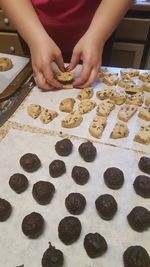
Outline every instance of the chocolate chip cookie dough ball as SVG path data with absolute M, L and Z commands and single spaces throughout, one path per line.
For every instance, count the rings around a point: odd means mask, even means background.
M 89 257 L 94 258 L 98 257 L 104 254 L 107 250 L 107 243 L 104 237 L 102 236 L 98 233 L 90 233 L 86 235 L 84 239 L 84 247 Z
M 144 198 L 150 198 L 150 178 L 148 176 L 142 175 L 138 175 L 140 176 L 137 176 L 133 184 L 134 188 L 136 193 Z
M 9 217 L 12 211 L 12 207 L 11 205 L 7 200 L 0 198 L 0 222 L 6 221 Z
M 90 175 L 88 170 L 84 167 L 78 166 L 74 166 L 72 170 L 72 177 L 77 184 L 82 185 L 86 184 L 88 182 Z
M 82 194 L 78 193 L 70 193 L 65 200 L 65 205 L 67 209 L 70 213 L 74 215 L 78 215 L 82 213 L 86 205 L 86 200 L 84 196 Z
M 44 218 L 41 216 L 42 215 L 36 212 L 32 212 L 32 213 L 24 217 L 23 221 L 22 222 L 22 230 L 24 234 L 25 235 L 29 237 L 30 238 L 36 238 L 40 235 L 42 234 L 44 227 Z
M 130 248 L 129 246 L 125 252 L 124 252 L 123 256 L 124 266 L 127 267 L 150 267 L 150 258 L 147 251 L 146 250 L 146 249 L 140 246 L 130 246 Z
M 44 252 L 42 259 L 42 267 L 61 267 L 63 266 L 64 258 L 62 251 L 61 251 L 57 249 L 53 246 L 50 244 L 48 249 Z
M 20 164 L 23 169 L 28 172 L 33 172 L 37 170 L 41 167 L 41 162 L 37 155 L 36 154 L 28 153 L 26 154 L 24 154 L 20 159 Z
M 150 174 L 150 158 L 148 157 L 144 157 L 144 156 L 140 158 L 138 165 L 141 171 L 143 171 L 145 173 Z
M 26 176 L 20 173 L 16 173 L 12 175 L 9 180 L 9 184 L 12 190 L 13 190 L 17 193 L 19 194 L 23 192 L 27 189 L 28 185 L 28 180 Z
M 140 206 L 136 206 L 136 207 L 132 209 L 130 213 L 128 214 L 127 219 L 129 223 L 133 230 L 134 229 L 136 231 L 141 232 L 148 229 L 150 226 L 150 211 L 145 208 Z
M 105 194 L 100 196 L 96 199 L 95 204 L 96 208 L 101 218 L 103 218 L 105 220 L 111 220 L 117 211 L 117 203 L 113 196 L 108 194 Z
M 67 216 L 69 217 L 64 217 L 60 222 L 58 228 L 58 234 L 60 239 L 65 245 L 69 245 L 73 243 L 79 238 L 81 231 L 81 224 L 79 219 L 75 217 L 71 216 Z
M 51 200 L 54 194 L 55 190 L 55 188 L 53 184 L 49 182 L 45 181 L 39 181 L 33 185 L 32 194 L 35 200 L 41 205 L 45 205 L 49 203 L 50 203 Z
M 62 175 L 66 172 L 66 167 L 64 162 L 60 160 L 55 160 L 51 162 L 49 166 L 49 171 L 50 175 L 54 178 L 58 177 Z
M 78 151 L 79 149 L 79 153 L 82 158 L 87 162 L 91 162 L 95 160 L 97 152 L 95 146 L 91 143 L 93 142 L 88 141 L 88 142 L 83 143 L 80 145 Z
M 63 156 L 69 156 L 67 155 L 71 154 L 73 147 L 73 146 L 72 142 L 68 139 L 64 139 L 59 141 L 55 144 L 55 149 L 58 155 Z
M 121 188 L 124 182 L 124 175 L 122 171 L 119 168 L 113 167 L 109 168 L 104 172 L 104 180 L 107 186 L 112 189 L 117 189 Z

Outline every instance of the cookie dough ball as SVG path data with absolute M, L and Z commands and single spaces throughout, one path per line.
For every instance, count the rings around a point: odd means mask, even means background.
M 82 185 L 86 184 L 88 182 L 90 175 L 88 170 L 84 167 L 78 166 L 74 166 L 72 170 L 72 177 L 77 184 Z
M 122 171 L 119 168 L 113 167 L 109 168 L 104 172 L 104 180 L 107 186 L 112 189 L 117 189 L 121 188 L 124 182 L 124 175 Z
M 150 267 L 150 258 L 146 249 L 140 246 L 131 246 L 127 248 L 123 255 L 124 266 L 127 267 Z
M 17 193 L 19 194 L 23 192 L 27 189 L 28 185 L 28 180 L 26 176 L 20 173 L 16 173 L 12 175 L 9 180 L 9 184 L 12 190 L 13 190 Z
M 61 251 L 57 249 L 53 246 L 50 244 L 49 248 L 44 252 L 42 259 L 42 267 L 61 267 L 63 266 L 64 258 L 62 251 Z
M 10 58 L 5 57 L 1 57 L 0 60 L 0 71 L 6 71 L 10 70 L 13 66 L 13 64 Z
M 25 235 L 29 237 L 30 238 L 36 238 L 40 235 L 42 234 L 44 227 L 44 220 L 42 216 L 38 213 L 36 212 L 32 212 L 32 213 L 24 217 L 24 218 L 22 222 L 22 230 L 24 234 Z
M 33 185 L 32 194 L 35 200 L 41 205 L 45 205 L 49 203 L 50 203 L 51 200 L 54 194 L 55 190 L 55 188 L 53 184 L 49 182 L 45 181 L 39 181 Z
M 82 213 L 86 205 L 86 200 L 84 196 L 82 194 L 78 193 L 70 193 L 65 200 L 65 205 L 67 209 L 70 213 L 74 215 L 78 215 Z
M 117 211 L 117 203 L 113 196 L 108 194 L 105 194 L 100 196 L 96 199 L 95 204 L 96 208 L 101 218 L 105 220 L 111 220 Z
M 69 245 L 73 243 L 79 238 L 81 231 L 81 224 L 79 219 L 75 217 L 71 216 L 67 216 L 69 217 L 64 217 L 60 222 L 58 228 L 58 234 L 60 239 L 65 245 Z
M 136 207 L 132 209 L 132 211 L 128 214 L 127 219 L 129 223 L 132 228 L 133 229 L 139 232 L 141 232 L 148 229 L 150 226 L 150 211 L 145 208 L 140 206 L 136 206 Z
M 94 160 L 96 157 L 97 152 L 95 146 L 91 143 L 93 142 L 88 141 L 84 143 L 82 143 L 79 147 L 79 153 L 82 158 L 87 162 L 91 162 L 94 161 Z
M 37 170 L 41 167 L 41 162 L 37 155 L 36 154 L 28 153 L 26 154 L 24 154 L 20 159 L 20 164 L 23 169 L 28 172 L 33 172 Z
M 6 221 L 9 217 L 12 211 L 12 207 L 11 205 L 7 200 L 0 198 L 0 222 Z
M 98 233 L 90 233 L 86 235 L 84 239 L 84 247 L 89 257 L 94 258 L 98 257 L 104 254 L 107 250 L 107 243 L 104 237 L 102 236 Z
M 72 84 L 74 79 L 74 77 L 73 73 L 68 71 L 69 72 L 65 71 L 67 72 L 63 72 L 56 74 L 56 79 L 64 85 Z
M 58 177 L 62 175 L 66 172 L 66 167 L 64 162 L 60 160 L 55 160 L 51 162 L 49 166 L 49 171 L 50 175 L 54 178 Z
M 143 171 L 145 173 L 150 174 L 150 158 L 148 157 L 144 157 L 144 156 L 140 158 L 138 165 L 141 171 Z
M 59 141 L 55 144 L 55 149 L 58 155 L 63 156 L 69 156 L 67 155 L 71 154 L 73 147 L 73 146 L 72 142 L 68 139 L 64 139 Z
M 150 178 L 148 176 L 142 175 L 138 175 L 140 176 L 137 176 L 133 184 L 134 188 L 136 193 L 144 198 L 150 198 Z

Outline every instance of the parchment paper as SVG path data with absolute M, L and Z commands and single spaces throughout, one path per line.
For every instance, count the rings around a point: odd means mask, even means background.
M 129 129 L 129 135 L 127 138 L 115 139 L 110 139 L 109 137 L 112 130 L 114 126 L 117 121 L 117 114 L 120 108 L 121 107 L 116 105 L 116 109 L 112 111 L 108 117 L 107 125 L 100 140 L 90 136 L 88 129 L 89 125 L 93 118 L 96 114 L 96 108 L 90 112 L 83 115 L 83 121 L 79 127 L 74 128 L 70 129 L 62 128 L 61 125 L 61 120 L 68 114 L 64 112 L 60 112 L 59 107 L 60 102 L 65 98 L 69 97 L 73 97 L 76 101 L 75 108 L 73 109 L 78 109 L 78 104 L 79 106 L 80 101 L 76 98 L 80 90 L 79 89 L 63 90 L 46 92 L 42 92 L 35 86 L 29 96 L 25 100 L 21 108 L 17 110 L 15 114 L 10 119 L 10 121 L 17 122 L 35 127 L 52 130 L 65 133 L 71 135 L 80 136 L 78 137 L 86 138 L 100 142 L 114 145 L 131 149 L 134 149 L 138 151 L 142 151 L 149 152 L 150 150 L 150 145 L 144 145 L 133 141 L 134 137 L 137 132 L 140 125 L 148 123 L 141 119 L 137 117 L 138 112 L 129 120 L 127 124 Z M 27 113 L 27 106 L 32 103 L 39 104 L 43 107 L 55 110 L 59 113 L 58 117 L 48 124 L 43 124 L 39 118 L 35 119 L 35 120 L 30 117 Z M 94 84 L 94 95 L 92 98 L 98 105 L 100 102 L 96 96 L 96 92 L 103 88 L 108 87 L 104 84 L 98 82 Z M 120 72 L 120 68 L 107 68 L 111 71 Z M 76 76 L 78 76 L 81 66 L 78 66 L 75 71 Z M 145 96 L 149 94 L 145 92 Z
M 134 191 L 132 184 L 136 176 L 142 174 L 138 167 L 138 162 L 142 154 L 137 152 L 109 146 L 101 144 L 95 144 L 97 151 L 97 155 L 96 160 L 92 163 L 85 163 L 79 155 L 78 150 L 81 140 L 72 139 L 74 145 L 72 154 L 68 157 L 61 157 L 56 154 L 54 147 L 55 144 L 60 138 L 47 135 L 36 134 L 15 130 L 11 130 L 0 144 L 0 185 L 0 197 L 9 200 L 13 207 L 13 211 L 9 219 L 5 222 L 0 222 L 0 267 L 15 267 L 24 264 L 24 267 L 41 267 L 41 259 L 44 252 L 48 247 L 49 240 L 57 248 L 62 250 L 65 258 L 64 267 L 123 267 L 122 254 L 127 247 L 133 245 L 142 245 L 150 254 L 150 229 L 142 233 L 135 232 L 128 224 L 126 217 L 133 207 L 138 205 L 150 208 L 149 203 L 149 199 L 145 199 L 137 195 Z M 85 196 L 87 201 L 86 208 L 82 215 L 78 216 L 82 225 L 82 231 L 79 240 L 70 246 L 66 246 L 59 240 L 57 232 L 59 222 L 63 217 L 71 215 L 66 209 L 64 202 L 67 195 L 72 192 L 80 192 Z M 83 247 L 84 236 L 90 232 L 97 232 L 104 236 L 108 244 L 108 251 L 103 256 L 96 259 L 90 259 L 87 255 Z M 21 225 L 23 218 L 33 211 L 41 213 L 45 220 L 45 228 L 44 232 L 38 239 L 32 240 L 28 239 L 22 232 Z M 107 193 L 112 194 L 115 198 L 118 204 L 118 211 L 111 221 L 102 220 L 97 213 L 95 207 L 95 201 L 98 196 Z M 50 204 L 43 206 L 39 205 L 32 197 L 32 185 L 39 180 L 44 180 L 52 182 L 55 186 L 56 192 Z M 123 187 L 119 190 L 110 190 L 104 183 L 103 178 L 103 174 L 106 169 L 112 167 L 118 167 L 124 172 L 125 180 Z M 36 153 L 42 161 L 42 167 L 34 173 L 27 173 L 23 171 L 19 164 L 20 157 L 27 152 Z M 26 175 L 29 181 L 29 188 L 23 193 L 19 195 L 12 191 L 8 184 L 10 176 L 17 172 L 22 173 Z M 76 184 L 71 177 L 72 168 L 76 165 L 86 167 L 90 173 L 90 178 L 88 184 L 81 186 Z M 55 159 L 61 159 L 65 162 L 67 171 L 64 175 L 58 178 L 51 178 L 49 174 L 49 163 Z
M 0 57 L 7 57 L 11 59 L 13 64 L 13 68 L 7 71 L 0 72 L 0 95 L 13 80 L 17 75 L 26 65 L 29 61 L 29 58 L 21 57 L 22 56 L 17 56 L 9 54 L 0 53 Z

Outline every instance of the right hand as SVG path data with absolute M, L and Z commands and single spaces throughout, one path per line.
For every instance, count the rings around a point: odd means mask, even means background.
M 30 46 L 30 50 L 32 63 L 32 66 L 35 78 L 35 81 L 38 87 L 43 90 L 47 90 L 58 89 L 62 88 L 62 84 L 60 83 L 56 80 L 53 72 L 51 63 L 54 61 L 57 65 L 58 67 L 61 71 L 65 71 L 64 63 L 62 55 L 60 50 L 56 44 L 55 45 L 54 41 L 48 36 L 47 35 L 45 39 L 35 43 L 35 44 Z

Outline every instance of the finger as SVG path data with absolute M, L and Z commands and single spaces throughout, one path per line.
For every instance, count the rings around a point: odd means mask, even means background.
M 80 85 L 81 88 L 85 88 L 86 87 L 91 86 L 91 84 L 92 84 L 97 80 L 97 76 L 98 70 L 97 69 L 93 69 L 91 72 L 91 73 L 88 80 L 84 83 Z
M 40 72 L 38 72 L 35 77 L 35 80 L 36 84 L 38 87 L 39 88 L 43 90 L 51 90 L 52 88 L 52 86 L 47 83 L 42 73 Z
M 43 75 L 47 83 L 54 88 L 62 88 L 62 84 L 59 82 L 54 78 L 54 74 L 52 70 L 50 65 L 48 64 L 44 66 L 42 70 Z
M 65 68 L 63 58 L 61 54 L 59 55 L 55 58 L 55 61 L 60 70 L 63 72 L 65 71 Z
M 74 52 L 73 53 L 71 59 L 71 61 L 68 67 L 67 66 L 67 71 L 71 71 L 72 70 L 76 67 L 80 60 L 80 53 Z
M 89 78 L 91 74 L 91 66 L 88 64 L 83 64 L 82 70 L 80 75 L 79 78 L 76 79 L 73 85 L 76 86 L 80 86 L 88 81 Z

